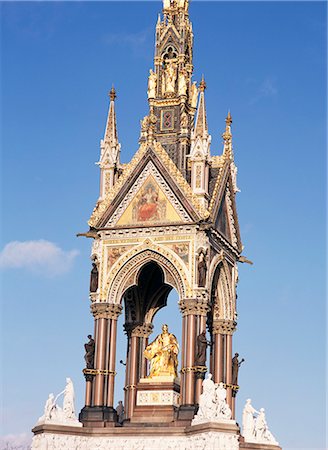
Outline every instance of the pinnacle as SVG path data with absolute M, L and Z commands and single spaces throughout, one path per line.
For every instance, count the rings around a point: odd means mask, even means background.
M 232 123 L 232 117 L 229 109 L 228 114 L 225 120 L 227 126 L 230 126 Z
M 109 93 L 110 101 L 115 101 L 116 96 L 116 92 L 114 87 L 113 85 Z

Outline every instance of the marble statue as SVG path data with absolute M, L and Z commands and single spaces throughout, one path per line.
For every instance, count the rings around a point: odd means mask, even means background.
M 156 338 L 152 343 L 147 346 L 144 352 L 144 356 L 150 361 L 150 369 L 149 378 L 160 376 L 171 376 L 177 377 L 177 373 L 178 361 L 177 357 L 179 350 L 179 346 L 176 337 L 168 331 L 168 327 L 165 323 L 162 327 L 162 333 L 156 337 Z
M 157 78 L 157 76 L 155 72 L 151 69 L 150 68 L 150 72 L 148 80 L 148 98 L 155 98 L 156 94 Z
M 277 441 L 275 439 L 270 431 L 269 432 L 268 426 L 266 421 L 265 412 L 264 408 L 261 408 L 257 417 L 255 421 L 255 441 L 258 443 L 278 445 Z
M 191 89 L 190 96 L 190 103 L 193 108 L 196 108 L 197 106 L 198 92 L 197 83 L 195 80 L 192 85 L 190 91 Z
M 205 287 L 206 281 L 207 268 L 206 255 L 202 250 L 199 255 L 198 262 L 198 267 L 197 265 L 198 271 L 198 286 L 201 287 Z
M 74 389 L 72 381 L 69 377 L 66 380 L 66 388 L 55 397 L 53 393 L 49 394 L 49 396 L 46 402 L 44 410 L 44 415 L 40 417 L 37 424 L 39 425 L 44 423 L 63 424 L 73 426 L 83 426 L 77 419 L 75 414 L 74 399 Z M 62 408 L 56 404 L 57 400 L 64 393 L 63 407 Z
M 72 380 L 68 377 L 67 379 L 66 377 L 66 386 L 64 391 L 63 410 L 65 417 L 69 419 L 73 419 L 76 417 L 75 414 L 75 409 L 74 402 L 75 398 L 74 393 L 74 388 Z
M 187 74 L 185 70 L 184 69 L 179 72 L 178 85 L 178 95 L 186 95 L 187 89 Z
M 197 366 L 206 366 L 206 354 L 207 346 L 212 344 L 206 339 L 206 332 L 205 330 L 197 336 L 196 344 L 197 346 L 197 351 L 196 353 L 194 365 Z
M 232 359 L 232 385 L 237 386 L 238 386 L 238 376 L 239 368 L 241 365 L 245 360 L 243 358 L 240 362 L 238 359 L 239 355 L 238 353 L 235 353 L 234 357 Z
M 202 383 L 203 391 L 199 399 L 199 407 L 197 413 L 193 419 L 191 424 L 194 425 L 205 422 L 209 422 L 215 419 L 216 410 L 215 399 L 215 385 L 212 379 L 212 374 L 209 373 Z
M 245 406 L 243 410 L 242 417 L 243 435 L 245 439 L 245 441 L 252 442 L 254 441 L 255 437 L 255 420 L 254 415 L 259 413 L 251 404 L 251 399 L 247 399 L 246 402 Z
M 191 425 L 195 425 L 208 422 L 221 422 L 230 421 L 232 415 L 231 410 L 226 401 L 226 390 L 222 382 L 216 385 L 212 379 L 212 375 L 208 374 L 207 378 L 203 382 L 203 391 L 199 399 L 199 408 L 197 413 L 193 419 Z
M 175 87 L 177 75 L 177 65 L 173 62 L 169 62 L 166 67 L 164 71 L 164 81 L 165 79 L 164 88 L 164 93 L 174 93 L 175 91 Z
M 97 292 L 98 288 L 98 270 L 96 262 L 94 261 L 92 264 L 92 268 L 90 278 L 90 292 L 95 293 L 93 292 Z
M 232 416 L 231 410 L 229 406 L 226 401 L 226 399 L 227 393 L 223 383 L 221 381 L 216 387 L 215 391 L 216 395 L 216 417 L 218 418 L 227 419 L 231 419 L 231 414 Z
M 95 368 L 94 367 L 95 344 L 95 342 L 91 335 L 86 336 L 88 337 L 89 341 L 85 344 L 84 343 L 85 350 L 86 352 L 84 357 L 86 364 L 86 368 L 91 369 Z

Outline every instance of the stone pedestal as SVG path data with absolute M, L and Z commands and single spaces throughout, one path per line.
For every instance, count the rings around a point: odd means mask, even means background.
M 180 389 L 179 380 L 172 377 L 157 377 L 152 379 L 148 378 L 141 379 L 136 388 L 136 403 L 134 407 L 133 415 L 130 421 L 132 423 L 141 423 L 145 422 L 150 423 L 154 423 L 173 422 L 176 418 L 177 410 L 179 405 Z

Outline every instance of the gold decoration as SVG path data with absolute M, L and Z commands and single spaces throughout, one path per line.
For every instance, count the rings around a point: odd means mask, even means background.
M 126 183 L 130 178 L 137 165 L 141 161 L 149 147 L 146 143 L 142 143 L 131 161 L 126 167 L 122 176 L 117 181 L 104 200 L 98 202 L 94 210 L 88 223 L 92 227 L 97 227 L 103 215 L 111 203 L 121 190 Z M 153 149 L 162 161 L 167 169 L 173 177 L 186 198 L 187 198 L 201 218 L 206 219 L 210 213 L 199 201 L 197 197 L 193 192 L 190 186 L 180 171 L 168 155 L 165 150 L 159 142 L 153 142 Z
M 156 337 L 156 338 L 152 343 L 147 346 L 144 352 L 144 356 L 149 360 L 151 364 L 149 378 L 153 378 L 158 376 L 177 377 L 177 370 L 178 362 L 177 357 L 179 350 L 179 346 L 176 338 L 173 334 L 168 332 L 168 327 L 165 323 L 162 327 L 162 333 Z

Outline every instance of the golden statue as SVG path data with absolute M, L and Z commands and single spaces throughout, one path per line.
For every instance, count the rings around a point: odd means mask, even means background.
M 144 355 L 150 362 L 150 369 L 149 378 L 161 376 L 177 377 L 177 373 L 178 361 L 177 357 L 179 350 L 179 346 L 176 338 L 173 334 L 168 332 L 168 327 L 165 323 L 162 327 L 162 333 L 158 335 L 154 341 L 145 348 Z

